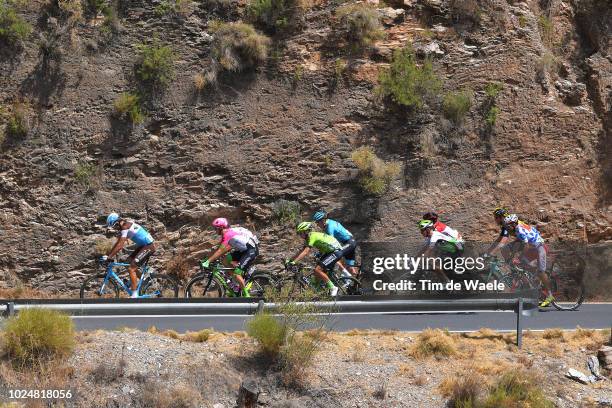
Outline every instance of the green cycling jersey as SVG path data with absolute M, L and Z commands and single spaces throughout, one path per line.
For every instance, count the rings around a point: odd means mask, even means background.
M 338 240 L 331 236 L 321 232 L 313 231 L 308 234 L 307 241 L 307 246 L 316 248 L 321 254 L 327 254 L 333 252 L 342 248 L 342 247 Z

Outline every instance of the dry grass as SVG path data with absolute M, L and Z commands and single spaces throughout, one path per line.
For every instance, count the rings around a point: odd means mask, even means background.
M 381 400 L 385 400 L 387 396 L 388 392 L 387 391 L 387 387 L 386 383 L 383 382 L 376 387 L 372 393 L 372 396 L 376 399 Z
M 111 239 L 103 238 L 95 241 L 94 246 L 94 255 L 96 256 L 100 256 L 108 254 L 112 248 L 115 242 L 115 240 Z
M 193 80 L 194 88 L 195 88 L 197 92 L 202 92 L 205 87 L 206 87 L 207 83 L 206 77 L 202 74 L 198 73 L 194 75 Z
M 193 386 L 185 384 L 176 384 L 170 385 L 159 382 L 149 381 L 144 384 L 140 401 L 145 408 L 194 408 L 199 406 L 202 399 L 201 395 Z
M 189 262 L 188 258 L 188 254 L 184 251 L 179 251 L 179 253 L 175 255 L 169 260 L 166 262 L 165 269 L 168 274 L 174 276 L 180 281 L 186 281 L 190 276 L 190 270 L 193 265 Z
M 57 298 L 70 297 L 56 294 L 27 286 L 20 282 L 11 288 L 4 288 L 0 289 L 0 298 L 5 299 L 44 299 Z
M 396 373 L 399 376 L 412 378 L 414 375 L 414 368 L 410 365 L 405 363 L 401 363 L 398 367 Z
M 443 397 L 448 398 L 447 406 L 450 408 L 460 408 L 473 407 L 483 392 L 483 377 L 476 375 L 456 375 L 458 376 L 449 377 L 443 380 L 438 388 Z
M 542 338 L 547 339 L 557 339 L 564 340 L 564 334 L 562 330 L 563 329 L 556 328 L 552 328 L 554 329 L 548 329 L 543 332 L 542 337 Z
M 457 355 L 457 348 L 454 340 L 448 332 L 437 329 L 427 329 L 418 335 L 417 340 L 415 344 L 410 351 L 410 355 L 417 359 L 421 359 L 433 356 L 437 358 L 449 357 Z
M 99 384 L 110 384 L 117 381 L 125 376 L 125 370 L 127 363 L 125 359 L 122 356 L 118 361 L 109 363 L 107 362 L 101 362 L 91 369 L 89 374 L 94 382 L 94 383 Z
M 363 344 L 359 343 L 353 347 L 352 353 L 350 359 L 350 361 L 355 362 L 362 362 L 366 361 L 366 357 L 367 351 L 366 347 Z
M 152 326 L 147 329 L 147 332 L 171 338 L 172 339 L 183 341 L 190 342 L 200 343 L 208 341 L 213 333 L 215 333 L 213 329 L 203 329 L 198 331 L 192 332 L 189 331 L 183 334 L 180 334 L 174 330 L 159 331 L 155 326 Z
M 420 387 L 426 385 L 429 381 L 428 377 L 424 375 L 416 375 L 418 376 L 414 376 L 414 378 L 412 384 Z

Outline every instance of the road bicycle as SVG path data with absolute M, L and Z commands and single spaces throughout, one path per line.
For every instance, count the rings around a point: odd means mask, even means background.
M 110 262 L 106 264 L 106 271 L 89 277 L 82 284 L 80 290 L 80 298 L 119 298 L 122 294 L 130 298 L 132 294 L 129 275 L 123 278 L 119 276 L 118 272 L 122 270 L 126 271 L 130 264 L 121 262 Z M 168 275 L 158 273 L 145 263 L 139 267 L 140 277 L 136 288 L 139 298 L 176 298 L 179 294 L 179 285 L 175 279 Z M 100 266 L 104 266 L 105 262 L 100 262 Z
M 308 288 L 312 288 L 321 292 L 329 290 L 324 283 L 314 275 L 314 267 L 309 267 L 299 264 L 290 264 L 285 267 L 284 272 L 280 274 L 276 281 L 275 288 L 277 292 L 285 291 L 288 296 L 296 295 L 302 292 Z M 338 287 L 338 295 L 361 295 L 361 283 L 357 278 L 339 275 L 338 271 L 335 269 L 328 274 L 328 275 L 333 284 Z
M 552 294 L 556 300 L 551 302 L 552 306 L 559 310 L 577 310 L 584 300 L 585 296 L 585 288 L 582 279 L 582 274 L 578 271 L 564 271 L 557 259 L 553 258 L 550 266 L 546 272 L 551 285 Z M 489 259 L 489 271 L 484 281 L 489 282 L 496 280 L 506 286 L 508 292 L 513 292 L 524 289 L 536 288 L 540 290 L 540 301 L 546 297 L 542 286 L 535 272 L 530 271 L 526 268 L 514 262 L 508 264 L 494 256 Z M 504 265 L 507 266 L 508 272 L 503 274 Z
M 200 271 L 190 279 L 186 286 L 185 293 L 185 297 L 190 298 L 210 297 L 214 298 L 231 297 L 241 297 L 241 291 L 238 283 L 233 280 L 229 273 L 235 268 L 225 267 L 219 262 L 216 262 L 207 268 L 203 268 L 200 264 Z M 263 297 L 266 287 L 273 287 L 275 282 L 272 277 L 267 274 L 259 272 L 252 266 L 245 271 L 243 276 L 245 279 L 245 287 L 248 291 L 251 297 Z

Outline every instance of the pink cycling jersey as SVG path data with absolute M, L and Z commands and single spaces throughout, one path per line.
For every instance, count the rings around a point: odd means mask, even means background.
M 224 231 L 220 244 L 238 251 L 245 251 L 248 245 L 257 246 L 258 240 L 254 234 L 245 228 L 239 227 L 232 227 Z

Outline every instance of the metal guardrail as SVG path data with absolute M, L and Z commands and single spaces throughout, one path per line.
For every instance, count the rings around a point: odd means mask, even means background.
M 24 309 L 41 307 L 60 311 L 75 316 L 150 315 L 251 315 L 264 310 L 274 313 L 280 305 L 259 299 L 179 299 L 170 301 L 170 299 L 157 299 L 144 302 L 127 299 L 106 299 L 102 301 L 74 299 L 56 300 L 5 300 L 0 308 L 4 316 L 11 316 Z M 537 308 L 537 291 L 526 291 L 512 296 L 500 295 L 496 298 L 477 297 L 467 298 L 463 297 L 445 298 L 438 297 L 421 299 L 409 298 L 394 298 L 390 299 L 377 296 L 344 297 L 336 301 L 322 301 L 314 302 L 315 308 L 321 312 L 336 313 L 379 313 L 384 314 L 454 312 L 490 312 L 499 311 L 516 313 L 517 319 L 517 346 L 522 347 L 522 316 L 529 315 L 532 310 Z

